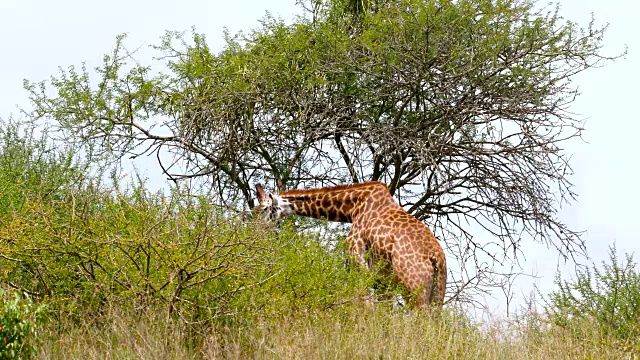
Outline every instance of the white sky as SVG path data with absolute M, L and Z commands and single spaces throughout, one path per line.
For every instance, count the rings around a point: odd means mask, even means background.
M 138 60 L 150 61 L 150 56 L 145 56 L 146 45 L 157 44 L 165 30 L 189 30 L 193 25 L 199 33 L 204 33 L 210 46 L 217 51 L 222 44 L 222 31 L 225 26 L 233 33 L 255 27 L 267 11 L 288 21 L 299 11 L 294 0 L 257 0 L 215 1 L 193 0 L 176 1 L 122 0 L 103 1 L 71 0 L 0 0 L 0 118 L 6 118 L 10 114 L 18 115 L 17 106 L 28 107 L 27 94 L 22 88 L 23 78 L 38 82 L 58 73 L 58 67 L 78 66 L 85 60 L 90 69 L 99 65 L 103 56 L 113 48 L 116 35 L 125 32 L 130 33 L 126 43 L 129 49 L 143 46 Z M 561 12 L 566 19 L 587 25 L 591 13 L 595 14 L 597 24 L 611 24 L 605 36 L 605 53 L 613 55 L 622 52 L 626 43 L 629 48 L 627 57 L 599 69 L 591 69 L 574 79 L 582 93 L 571 109 L 586 120 L 585 142 L 574 141 L 566 145 L 566 152 L 573 155 L 572 164 L 576 174 L 571 178 L 579 195 L 578 202 L 561 210 L 561 218 L 573 228 L 587 231 L 585 237 L 590 255 L 596 263 L 607 258 L 607 247 L 615 240 L 619 253 L 634 252 L 640 262 L 640 231 L 636 226 L 640 195 L 635 186 L 640 176 L 638 154 L 640 123 L 635 106 L 639 104 L 637 87 L 640 82 L 640 4 L 633 0 L 561 0 Z M 557 254 L 536 244 L 526 248 L 527 260 L 523 270 L 543 276 L 537 282 L 545 293 L 550 289 L 557 263 Z M 522 278 L 517 284 L 517 298 L 529 293 L 532 279 Z M 156 165 L 150 162 L 150 170 Z

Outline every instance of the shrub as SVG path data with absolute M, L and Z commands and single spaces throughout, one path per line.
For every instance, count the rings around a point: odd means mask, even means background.
M 175 190 L 168 194 L 147 192 L 142 182 L 123 190 L 102 190 L 88 185 L 60 201 L 50 202 L 32 199 L 21 210 L 8 215 L 0 225 L 0 252 L 4 266 L 0 279 L 50 299 L 48 303 L 62 315 L 81 316 L 100 313 L 106 305 L 140 309 L 160 307 L 168 314 L 179 316 L 189 323 L 225 318 L 235 314 L 276 313 L 285 308 L 304 310 L 326 307 L 353 297 L 356 278 L 343 264 L 341 254 L 328 251 L 318 242 L 286 227 L 277 233 L 261 226 L 229 215 L 210 203 L 205 196 L 194 196 Z
M 35 354 L 35 345 L 38 335 L 38 326 L 44 321 L 45 305 L 35 305 L 27 294 L 22 295 L 17 291 L 6 291 L 0 288 L 0 359 L 14 359 L 29 358 Z
M 49 199 L 59 198 L 63 192 L 82 178 L 83 169 L 82 164 L 75 159 L 75 153 L 74 149 L 53 144 L 49 139 L 49 130 L 28 122 L 21 122 L 10 119 L 0 124 L 0 216 L 6 215 L 12 211 L 21 209 L 31 199 L 38 197 Z
M 558 273 L 555 283 L 559 288 L 549 295 L 549 304 L 548 309 L 557 324 L 571 330 L 574 335 L 580 336 L 580 327 L 571 326 L 574 320 L 593 320 L 600 326 L 605 334 L 613 336 L 621 340 L 637 341 L 640 337 L 640 274 L 637 270 L 632 255 L 625 253 L 625 261 L 619 261 L 614 246 L 610 247 L 609 263 L 602 262 L 602 270 L 595 267 L 577 271 L 577 277 L 575 281 L 563 281 Z
M 360 282 L 361 276 L 345 266 L 341 249 L 330 250 L 313 235 L 303 235 L 286 224 L 278 231 L 235 217 L 211 203 L 206 195 L 195 195 L 177 188 L 166 192 L 149 193 L 142 180 L 121 186 L 114 173 L 109 189 L 99 177 L 85 174 L 87 167 L 77 161 L 72 149 L 53 146 L 47 133 L 28 123 L 10 122 L 0 128 L 0 282 L 25 290 L 40 299 L 45 298 L 54 318 L 79 323 L 92 318 L 98 319 L 112 308 L 139 311 L 151 309 L 181 319 L 188 323 L 245 321 L 252 316 L 276 316 L 285 309 L 295 312 L 306 312 L 335 306 L 357 298 L 357 291 L 366 288 Z

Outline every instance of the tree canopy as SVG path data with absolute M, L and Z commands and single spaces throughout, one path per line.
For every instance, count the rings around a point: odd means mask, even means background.
M 69 67 L 47 83 L 24 82 L 33 103 L 33 118 L 56 120 L 70 140 L 86 146 L 92 155 L 114 154 L 135 156 L 155 154 L 165 174 L 172 180 L 199 178 L 210 184 L 219 203 L 236 210 L 254 206 L 253 184 L 265 182 L 278 189 L 310 187 L 374 180 L 384 181 L 401 205 L 420 220 L 427 221 L 451 252 L 462 258 L 483 253 L 494 259 L 515 258 L 522 245 L 523 234 L 556 247 L 565 257 L 584 249 L 578 232 L 567 227 L 556 215 L 560 204 L 575 198 L 570 181 L 571 169 L 562 143 L 582 134 L 582 122 L 568 109 L 579 93 L 570 80 L 577 74 L 616 58 L 601 54 L 605 27 L 596 27 L 593 21 L 584 28 L 562 19 L 557 8 L 544 8 L 528 0 L 299 0 L 303 13 L 290 24 L 266 15 L 259 28 L 245 34 L 225 35 L 225 46 L 219 51 L 211 50 L 203 34 L 167 32 L 155 49 L 168 70 L 159 74 L 126 49 L 124 36 L 119 36 L 114 50 L 96 70 L 97 83 L 86 68 Z M 468 224 L 484 228 L 494 236 L 490 245 L 475 241 Z

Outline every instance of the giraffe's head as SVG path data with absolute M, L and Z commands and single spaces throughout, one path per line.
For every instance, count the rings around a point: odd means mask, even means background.
M 294 213 L 293 205 L 287 199 L 275 194 L 265 192 L 260 184 L 256 185 L 256 190 L 258 195 L 259 205 L 253 210 L 265 220 L 277 221 L 285 217 Z

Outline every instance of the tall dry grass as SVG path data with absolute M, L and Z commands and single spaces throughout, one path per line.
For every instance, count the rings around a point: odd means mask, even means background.
M 39 349 L 39 357 L 43 359 L 314 359 L 634 359 L 634 355 L 612 340 L 605 337 L 593 323 L 575 324 L 582 327 L 582 339 L 576 339 L 565 329 L 543 323 L 530 314 L 519 321 L 504 321 L 487 326 L 473 323 L 463 315 L 446 312 L 438 319 L 414 312 L 400 312 L 381 307 L 373 309 L 355 306 L 347 309 L 321 311 L 304 315 L 259 318 L 240 326 L 231 327 L 220 325 L 213 328 L 187 329 L 179 321 L 169 320 L 160 311 L 134 315 L 114 309 L 99 320 L 89 320 L 60 333 L 53 328 L 49 328 Z

